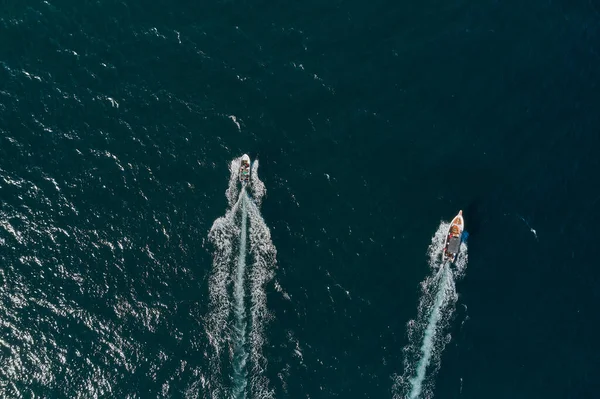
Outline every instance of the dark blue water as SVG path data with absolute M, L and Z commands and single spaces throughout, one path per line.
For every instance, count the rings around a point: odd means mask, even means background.
M 419 284 L 432 274 L 426 252 L 439 225 L 463 209 L 469 238 L 465 276 L 455 279 L 457 302 L 444 311 L 448 319 L 437 334 L 448 342 L 427 371 L 430 393 L 438 398 L 596 398 L 600 366 L 597 336 L 600 275 L 596 256 L 600 199 L 597 174 L 600 170 L 600 7 L 593 1 L 426 2 L 354 1 L 263 2 L 69 1 L 4 2 L 0 18 L 0 396 L 10 398 L 167 398 L 226 397 L 234 386 L 233 317 L 223 335 L 222 372 L 210 366 L 214 350 L 208 337 L 215 250 L 207 235 L 216 219 L 226 214 L 230 161 L 244 153 L 260 161 L 260 176 L 268 192 L 258 209 L 278 254 L 268 261 L 275 273 L 253 292 L 251 262 L 243 286 L 247 338 L 252 335 L 252 299 L 264 294 L 269 314 L 262 320 L 261 370 L 248 363 L 246 397 L 253 397 L 252 383 L 261 383 L 275 398 L 382 398 L 407 395 L 394 384 L 404 371 L 404 348 L 410 345 L 407 323 L 418 318 L 418 304 L 426 300 Z M 250 343 L 239 347 L 252 353 Z

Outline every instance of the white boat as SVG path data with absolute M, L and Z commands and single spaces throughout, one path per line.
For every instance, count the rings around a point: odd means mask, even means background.
M 448 230 L 444 244 L 444 248 L 442 256 L 443 261 L 447 261 L 454 262 L 460 249 L 462 235 L 464 230 L 464 221 L 461 210 L 453 219 Z
M 244 183 L 248 183 L 250 179 L 250 157 L 246 154 L 244 154 L 241 159 L 240 166 L 240 171 L 239 176 L 240 182 Z

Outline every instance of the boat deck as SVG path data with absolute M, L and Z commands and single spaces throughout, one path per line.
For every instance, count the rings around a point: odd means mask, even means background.
M 458 253 L 459 251 L 461 241 L 460 237 L 451 237 L 448 243 L 447 252 L 454 254 Z

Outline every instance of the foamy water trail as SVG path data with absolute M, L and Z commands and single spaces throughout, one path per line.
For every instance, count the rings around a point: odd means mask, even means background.
M 251 181 L 252 193 L 254 201 L 259 208 L 262 203 L 263 198 L 266 193 L 266 188 L 263 182 L 259 179 L 258 173 L 259 161 L 255 160 L 252 165 L 251 176 Z
M 258 177 L 258 161 L 253 162 L 249 188 L 252 194 L 252 199 L 245 188 L 239 189 L 239 174 L 240 158 L 235 158 L 230 165 L 230 179 L 226 194 L 230 208 L 223 217 L 218 218 L 214 223 L 209 234 L 209 238 L 215 249 L 213 256 L 213 270 L 209 280 L 210 304 L 206 330 L 213 351 L 209 356 L 212 377 L 206 386 L 211 398 L 274 398 L 274 393 L 265 374 L 267 362 L 263 354 L 263 347 L 265 343 L 265 326 L 270 316 L 266 304 L 266 285 L 274 276 L 276 250 L 271 240 L 270 231 L 260 213 L 259 206 L 266 192 L 265 186 Z M 222 374 L 225 363 L 224 348 L 229 348 L 232 389 L 224 388 Z M 248 251 L 252 256 L 252 263 L 247 268 L 246 261 Z M 246 289 L 249 289 L 250 305 L 246 304 Z M 248 310 L 250 315 L 248 327 Z M 248 237 L 250 249 L 247 244 Z
M 207 333 L 211 344 L 215 350 L 217 356 L 220 356 L 223 345 L 226 340 L 224 332 L 227 328 L 227 324 L 231 309 L 229 298 L 228 287 L 231 281 L 231 260 L 233 256 L 234 244 L 239 233 L 239 229 L 235 222 L 235 217 L 239 209 L 241 201 L 237 200 L 223 217 L 218 218 L 214 223 L 209 233 L 209 239 L 214 248 L 213 257 L 213 266 L 212 273 L 209 279 L 209 293 L 210 311 L 207 323 Z
M 274 397 L 274 393 L 270 390 L 265 374 L 267 363 L 262 350 L 265 343 L 264 329 L 269 318 L 266 300 L 266 285 L 273 277 L 276 264 L 276 250 L 271 240 L 270 231 L 255 204 L 250 202 L 248 215 L 250 220 L 250 251 L 253 258 L 252 269 L 250 274 L 251 308 L 250 350 L 253 372 L 253 377 L 251 381 L 251 388 L 254 398 L 269 398 Z
M 429 263 L 432 273 L 421 283 L 422 295 L 419 302 L 417 318 L 407 324 L 409 343 L 403 350 L 405 356 L 403 376 L 396 378 L 393 390 L 395 399 L 406 398 L 414 399 L 419 398 L 433 398 L 433 379 L 441 365 L 441 355 L 445 346 L 450 340 L 450 335 L 444 333 L 454 313 L 457 296 L 455 285 L 455 281 L 465 273 L 468 258 L 467 247 L 465 243 L 461 244 L 460 252 L 454 265 L 447 263 L 442 263 L 441 258 L 445 236 L 449 227 L 449 223 L 441 223 L 432 240 L 429 250 Z
M 240 194 L 241 208 L 241 222 L 239 251 L 236 271 L 235 271 L 233 295 L 234 297 L 234 316 L 235 322 L 233 332 L 233 343 L 234 347 L 233 352 L 233 377 L 232 375 L 233 388 L 232 397 L 236 399 L 244 399 L 246 396 L 247 376 L 246 363 L 248 356 L 246 349 L 246 314 L 244 285 L 246 265 L 247 218 L 247 204 L 249 201 L 244 188 Z
M 252 367 L 251 391 L 254 398 L 274 398 L 274 393 L 270 388 L 265 373 L 267 362 L 263 354 L 263 347 L 265 343 L 265 329 L 269 316 L 266 299 L 266 284 L 273 278 L 276 265 L 276 249 L 272 242 L 270 231 L 258 209 L 266 193 L 265 186 L 258 176 L 258 163 L 256 159 L 252 166 L 252 191 L 254 201 L 249 203 L 250 237 L 250 252 L 252 256 L 252 266 L 250 274 L 251 312 L 250 343 L 250 354 Z
M 241 163 L 241 156 L 232 160 L 229 165 L 230 177 L 228 187 L 226 191 L 226 195 L 230 207 L 233 207 L 234 203 L 239 202 L 239 171 Z
M 422 391 L 422 387 L 427 367 L 430 365 L 431 358 L 435 349 L 435 343 L 438 328 L 438 324 L 442 316 L 442 312 L 449 299 L 452 297 L 452 284 L 448 284 L 451 279 L 451 272 L 449 269 L 449 264 L 444 264 L 438 273 L 440 277 L 436 279 L 439 286 L 431 312 L 427 322 L 427 326 L 424 332 L 423 341 L 420 348 L 421 358 L 417 364 L 416 375 L 410 379 L 411 387 L 409 398 L 413 399 L 418 398 Z
M 238 196 L 235 201 L 231 201 L 232 188 L 237 191 L 236 185 L 238 177 L 235 168 L 231 167 L 229 186 L 226 192 L 230 206 L 225 215 L 215 220 L 209 233 L 209 240 L 213 246 L 213 263 L 212 272 L 209 278 L 209 311 L 206 321 L 205 330 L 212 350 L 209 354 L 210 377 L 205 388 L 210 391 L 210 397 L 219 398 L 227 396 L 223 383 L 222 372 L 224 356 L 224 348 L 228 347 L 231 339 L 229 325 L 232 309 L 230 298 L 229 288 L 232 282 L 232 269 L 235 257 L 235 247 L 240 235 L 240 229 L 236 221 L 236 216 L 240 208 L 242 197 Z

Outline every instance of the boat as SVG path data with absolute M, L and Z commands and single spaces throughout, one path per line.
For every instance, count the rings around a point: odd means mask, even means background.
M 240 182 L 244 183 L 248 183 L 250 179 L 250 157 L 246 154 L 244 154 L 241 159 L 239 176 Z
M 462 210 L 460 210 L 458 214 L 454 217 L 451 223 L 446 236 L 442 258 L 443 262 L 447 261 L 454 262 L 459 252 L 462 240 L 462 236 L 464 229 L 464 220 L 462 214 Z

